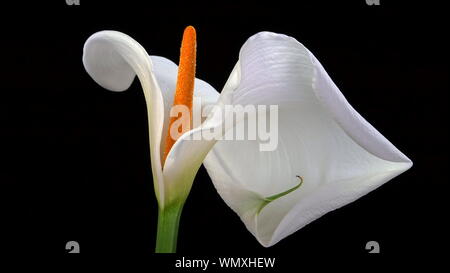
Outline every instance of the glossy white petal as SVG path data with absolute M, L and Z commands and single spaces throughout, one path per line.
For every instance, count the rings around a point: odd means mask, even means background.
M 114 31 L 102 31 L 94 34 L 86 41 L 83 52 L 83 64 L 89 75 L 101 86 L 112 91 L 124 91 L 129 87 L 137 74 L 141 84 L 146 100 L 148 115 L 151 161 L 155 190 L 160 205 L 164 205 L 168 196 L 172 195 L 165 185 L 174 183 L 170 175 L 163 175 L 161 160 L 162 156 L 162 149 L 167 131 L 169 115 L 169 110 L 172 105 L 176 82 L 178 66 L 166 58 L 155 56 L 150 57 L 142 46 L 126 34 Z M 213 103 L 217 100 L 218 94 L 216 90 L 204 81 L 196 78 L 194 96 L 201 97 L 204 105 Z
M 260 152 L 258 141 L 218 141 L 206 158 L 204 163 L 218 192 L 225 201 L 241 218 L 249 230 L 263 246 L 270 246 L 328 212 L 351 202 L 366 194 L 412 166 L 411 161 L 397 149 L 350 106 L 318 61 L 302 44 L 290 37 L 273 33 L 263 32 L 251 37 L 243 46 L 240 52 L 239 61 L 229 79 L 229 83 L 221 93 L 221 100 L 233 104 L 279 104 L 279 147 L 274 152 Z M 300 188 L 269 203 L 260 211 L 264 198 L 286 191 L 299 183 L 297 175 L 303 177 L 304 182 Z

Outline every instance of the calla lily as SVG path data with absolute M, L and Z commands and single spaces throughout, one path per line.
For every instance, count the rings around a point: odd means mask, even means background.
M 177 227 L 181 208 L 189 192 L 198 168 L 203 163 L 215 187 L 222 198 L 240 217 L 247 228 L 263 246 L 271 246 L 324 214 L 351 202 L 368 193 L 411 167 L 413 163 L 363 118 L 347 101 L 311 52 L 294 38 L 269 32 L 261 32 L 249 38 L 240 50 L 239 59 L 221 93 L 202 80 L 194 79 L 194 97 L 201 97 L 203 106 L 215 106 L 208 116 L 200 125 L 185 132 L 175 141 L 168 153 L 164 154 L 169 123 L 169 113 L 177 80 L 178 67 L 166 58 L 148 55 L 142 46 L 125 34 L 113 31 L 104 31 L 93 34 L 85 43 L 83 61 L 86 70 L 95 81 L 105 88 L 114 91 L 125 91 L 137 75 L 144 91 L 148 113 L 151 161 L 155 191 L 161 213 L 166 210 L 167 222 L 176 222 Z M 278 125 L 279 144 L 275 150 L 260 152 L 258 140 L 231 141 L 227 140 L 209 140 L 193 137 L 206 131 L 224 126 L 224 117 L 218 113 L 226 105 L 278 105 L 279 112 Z

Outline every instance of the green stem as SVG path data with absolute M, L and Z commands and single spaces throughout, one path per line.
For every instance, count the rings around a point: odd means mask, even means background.
M 159 210 L 158 217 L 157 233 L 156 244 L 156 253 L 175 253 L 176 251 L 178 232 L 179 222 L 183 206 L 183 204 L 166 207 Z

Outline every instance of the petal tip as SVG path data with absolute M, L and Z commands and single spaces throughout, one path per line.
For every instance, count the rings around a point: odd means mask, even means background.
M 134 71 L 123 57 L 123 54 L 129 54 L 129 48 L 136 47 L 137 43 L 129 36 L 120 32 L 114 31 L 100 31 L 90 36 L 86 41 L 84 45 L 82 61 L 86 71 L 99 85 L 111 91 L 119 92 L 127 90 L 133 82 L 135 75 Z

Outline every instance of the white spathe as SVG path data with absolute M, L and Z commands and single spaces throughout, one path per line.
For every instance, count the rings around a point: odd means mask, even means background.
M 156 194 L 161 207 L 187 198 L 197 170 L 203 162 L 217 190 L 226 203 L 239 215 L 248 229 L 263 246 L 271 246 L 326 213 L 351 202 L 366 194 L 411 167 L 413 163 L 355 111 L 332 81 L 322 66 L 309 50 L 293 38 L 283 35 L 267 32 L 261 32 L 249 38 L 240 51 L 239 59 L 220 95 L 210 85 L 196 78 L 194 96 L 200 96 L 205 104 L 215 104 L 218 110 L 225 105 L 279 105 L 279 141 L 277 149 L 271 152 L 260 152 L 258 141 L 223 141 L 189 140 L 189 136 L 222 125 L 224 119 L 213 110 L 201 126 L 186 133 L 178 139 L 168 155 L 164 168 L 161 164 L 161 148 L 167 132 L 169 110 L 172 103 L 176 83 L 177 65 L 163 57 L 149 56 L 139 44 L 127 35 L 112 31 L 103 31 L 90 36 L 84 47 L 83 63 L 90 76 L 102 86 L 112 91 L 123 91 L 129 87 L 135 75 L 139 77 L 146 99 L 149 117 L 151 161 Z M 266 202 L 265 198 L 292 188 L 299 184 L 298 175 L 305 180 L 301 187 L 271 202 Z
M 202 124 L 202 128 L 196 128 L 181 136 L 174 145 L 167 157 L 163 171 L 162 163 L 163 149 L 168 129 L 170 107 L 172 106 L 178 69 L 177 65 L 165 58 L 156 56 L 149 56 L 143 47 L 128 35 L 115 31 L 100 31 L 89 37 L 83 48 L 83 64 L 89 75 L 101 86 L 112 91 L 124 91 L 129 88 L 136 74 L 141 82 L 146 101 L 148 114 L 151 163 L 156 197 L 161 208 L 184 201 L 190 190 L 194 177 L 206 154 L 214 143 L 210 141 L 184 141 L 191 135 L 197 133 L 206 127 L 207 123 Z M 196 78 L 194 96 L 202 97 L 202 102 L 206 104 L 217 101 L 219 95 L 217 91 L 206 82 Z

